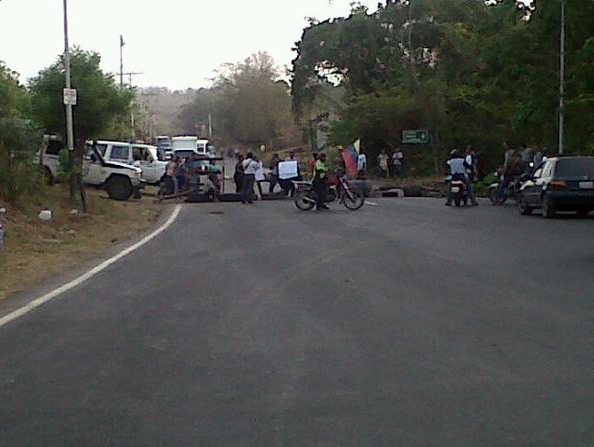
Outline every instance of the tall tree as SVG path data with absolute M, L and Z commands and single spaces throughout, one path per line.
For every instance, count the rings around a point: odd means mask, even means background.
M 39 133 L 28 116 L 29 106 L 29 98 L 27 90 L 18 82 L 18 74 L 8 68 L 4 63 L 0 62 L 0 198 L 13 204 L 24 193 L 33 191 L 38 185 L 39 171 L 34 162 L 34 154 L 41 142 Z
M 82 182 L 80 178 L 83 156 L 84 144 L 86 140 L 97 137 L 103 132 L 115 126 L 117 118 L 124 115 L 128 112 L 133 96 L 133 92 L 129 90 L 122 90 L 118 88 L 112 76 L 105 73 L 100 67 L 101 58 L 98 53 L 75 48 L 71 54 L 71 70 L 72 88 L 77 89 L 78 102 L 74 109 L 75 150 L 71 157 L 71 162 L 79 168 L 78 183 L 82 189 Z M 65 136 L 65 116 L 62 98 L 62 91 L 64 87 L 64 67 L 63 56 L 59 56 L 57 61 L 49 67 L 41 71 L 38 76 L 32 79 L 30 86 L 31 93 L 32 113 L 43 126 L 47 132 Z M 73 199 L 76 179 L 71 178 L 71 195 Z

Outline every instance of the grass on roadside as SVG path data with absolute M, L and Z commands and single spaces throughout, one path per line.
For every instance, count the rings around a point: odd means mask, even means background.
M 45 189 L 39 194 L 8 210 L 6 214 L 0 214 L 7 233 L 4 247 L 0 252 L 0 301 L 15 292 L 24 290 L 50 277 L 75 268 L 82 263 L 105 253 L 112 245 L 134 236 L 150 227 L 158 217 L 161 207 L 151 199 L 146 197 L 139 201 L 118 202 L 108 199 L 103 191 L 88 189 L 90 213 L 84 214 L 76 211 L 70 202 L 67 188 L 61 184 Z M 37 215 L 43 208 L 53 211 L 53 220 L 46 222 L 41 221 Z

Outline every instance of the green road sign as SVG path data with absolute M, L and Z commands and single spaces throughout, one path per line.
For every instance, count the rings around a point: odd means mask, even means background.
M 402 144 L 429 144 L 429 130 L 404 130 L 402 133 Z

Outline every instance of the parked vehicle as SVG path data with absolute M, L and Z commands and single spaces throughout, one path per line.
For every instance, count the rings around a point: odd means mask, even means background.
M 58 136 L 45 134 L 43 138 L 42 146 L 38 152 L 36 161 L 41 165 L 46 182 L 50 185 L 57 182 L 60 170 L 59 155 L 64 146 L 63 141 Z
M 546 218 L 553 218 L 558 211 L 575 211 L 581 216 L 587 216 L 590 211 L 594 210 L 594 157 L 580 156 L 572 157 L 556 157 L 550 158 L 536 169 L 533 175 L 520 186 L 518 205 L 521 215 L 530 215 L 534 209 L 542 209 L 542 215 Z
M 161 181 L 165 173 L 167 162 L 158 156 L 158 150 L 156 146 L 142 144 L 111 141 L 96 141 L 95 146 L 107 163 L 112 161 L 132 165 L 138 167 L 142 170 L 142 180 L 146 183 L 152 185 L 158 185 Z
M 345 177 L 337 177 L 330 182 L 326 191 L 325 202 L 329 203 L 337 201 L 345 206 L 348 210 L 358 210 L 365 204 L 365 198 L 360 192 L 353 189 Z M 295 188 L 294 202 L 298 209 L 305 211 L 311 210 L 316 205 L 316 193 L 311 182 L 301 181 L 293 181 Z
M 208 148 L 209 144 L 209 140 L 204 139 L 200 139 L 195 136 L 180 136 L 178 137 L 172 137 L 172 151 L 175 152 L 179 150 L 191 151 L 198 154 L 202 156 L 209 156 Z
M 454 203 L 456 207 L 460 207 L 462 205 L 467 206 L 468 202 L 468 191 L 466 185 L 465 179 L 463 174 L 456 174 L 453 176 L 449 176 L 448 180 L 451 184 L 451 190 L 453 198 Z
M 105 188 L 110 198 L 117 200 L 128 200 L 134 194 L 139 197 L 139 190 L 143 185 L 141 169 L 125 163 L 111 161 L 107 161 L 103 158 L 102 151 L 106 152 L 108 145 L 102 144 L 87 143 L 85 146 L 85 156 L 83 162 L 83 180 L 87 184 Z
M 171 154 L 172 148 L 172 144 L 171 139 L 169 136 L 161 135 L 155 138 L 156 147 L 161 150 L 167 155 L 165 156 L 170 156 Z

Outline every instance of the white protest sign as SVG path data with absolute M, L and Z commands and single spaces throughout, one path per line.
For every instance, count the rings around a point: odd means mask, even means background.
M 290 179 L 294 178 L 298 176 L 298 161 L 285 161 L 278 164 L 279 178 L 282 180 Z

